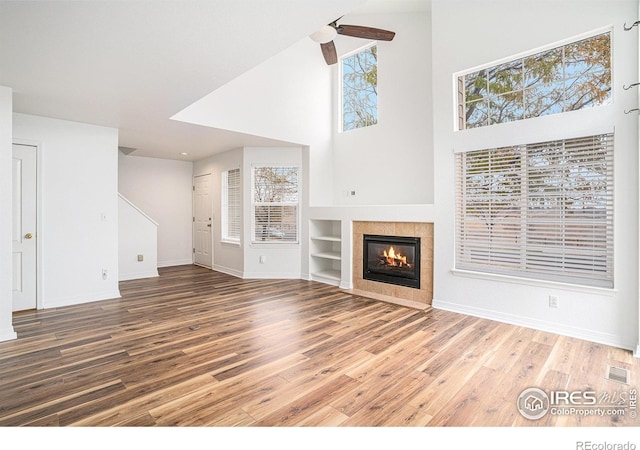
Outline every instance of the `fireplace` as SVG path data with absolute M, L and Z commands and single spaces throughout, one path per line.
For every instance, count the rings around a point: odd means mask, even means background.
M 363 238 L 363 279 L 420 289 L 420 237 L 414 237 L 370 235 L 364 233 Z

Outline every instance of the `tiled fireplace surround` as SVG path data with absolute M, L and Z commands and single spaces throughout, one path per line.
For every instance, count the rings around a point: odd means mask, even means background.
M 431 305 L 433 294 L 433 223 L 393 222 L 363 222 L 353 222 L 353 286 L 352 293 L 420 309 L 424 309 Z M 419 289 L 372 281 L 363 279 L 363 234 L 391 236 L 421 237 L 421 248 L 420 271 L 421 285 Z

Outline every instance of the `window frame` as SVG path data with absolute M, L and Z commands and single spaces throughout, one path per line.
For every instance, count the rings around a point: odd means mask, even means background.
M 251 210 L 250 241 L 251 245 L 300 245 L 301 200 L 300 198 L 301 192 L 301 170 L 299 164 L 293 164 L 280 163 L 276 164 L 251 164 Z M 255 197 L 255 191 L 256 169 L 262 168 L 286 168 L 295 169 L 296 173 L 296 201 L 288 202 L 256 202 Z M 261 206 L 268 206 L 270 205 L 284 207 L 295 207 L 295 240 L 287 239 L 274 239 L 256 240 L 256 207 Z
M 221 182 L 222 186 L 221 199 L 221 242 L 226 243 L 240 245 L 242 232 L 242 181 L 240 168 L 235 168 L 222 171 Z M 235 197 L 235 204 L 237 228 L 237 235 L 230 235 L 230 230 L 236 227 L 230 227 L 231 209 L 232 203 L 229 196 L 230 192 L 229 177 L 230 172 L 238 172 L 234 179 L 238 184 L 233 188 L 237 190 Z
M 376 122 L 372 124 L 345 130 L 344 127 L 344 69 L 343 71 L 344 60 L 364 51 L 372 47 L 377 47 L 378 43 L 377 41 L 372 41 L 360 47 L 341 56 L 338 62 L 338 76 L 339 80 L 338 87 L 338 106 L 339 110 L 338 119 L 338 131 L 341 133 L 369 128 L 378 124 L 379 123 L 378 116 L 378 95 L 376 92 Z M 378 66 L 378 62 L 376 60 L 376 66 Z M 378 86 L 376 83 L 376 90 Z
M 614 133 L 546 142 L 533 143 L 503 148 L 490 148 L 456 154 L 455 257 L 455 269 L 501 276 L 525 278 L 538 281 L 577 285 L 592 288 L 614 289 Z M 490 205 L 482 210 L 490 211 L 491 225 L 481 223 L 490 220 L 469 210 L 485 203 Z M 484 172 L 474 168 L 474 163 L 489 166 Z M 585 185 L 593 189 L 584 191 Z M 577 185 L 569 180 L 578 180 Z
M 614 101 L 613 91 L 614 87 L 614 56 L 613 52 L 615 35 L 613 26 L 605 26 L 580 34 L 576 35 L 526 51 L 515 54 L 463 70 L 457 72 L 453 74 L 454 97 L 453 95 L 454 111 L 452 123 L 454 132 L 458 133 L 474 131 L 482 129 L 493 128 L 504 125 L 535 120 L 545 117 L 551 117 L 575 113 L 595 108 L 600 108 L 613 105 Z M 514 121 L 491 124 L 484 126 L 467 128 L 462 126 L 462 121 L 467 120 L 460 115 L 460 107 L 465 108 L 465 103 L 460 103 L 460 96 L 464 94 L 464 86 L 459 86 L 459 78 L 476 72 L 488 69 L 529 57 L 558 48 L 566 46 L 607 33 L 609 33 L 610 45 L 610 64 L 611 96 L 610 101 L 606 104 L 592 107 L 546 115 L 524 118 Z
M 457 153 L 486 149 L 514 146 L 613 133 L 616 141 L 615 128 L 617 118 L 615 85 L 616 61 L 614 52 L 616 35 L 611 24 L 514 55 L 456 72 L 451 74 L 451 120 L 453 160 Z M 458 79 L 460 75 L 499 65 L 503 63 L 583 40 L 604 33 L 610 33 L 611 57 L 611 98 L 607 104 L 587 108 L 492 125 L 460 130 L 458 126 Z M 609 249 L 614 255 L 612 273 L 614 277 L 613 287 L 601 287 L 558 281 L 550 281 L 521 275 L 509 275 L 493 273 L 476 269 L 470 270 L 457 267 L 457 259 L 455 255 L 450 269 L 453 275 L 534 286 L 567 289 L 578 292 L 595 293 L 608 296 L 616 293 L 615 276 L 616 272 L 615 259 L 617 245 L 615 220 L 618 213 L 614 210 L 613 240 Z M 453 218 L 454 254 L 458 239 L 456 211 L 455 205 L 452 212 Z M 457 165 L 454 160 L 452 172 L 454 183 L 458 184 L 458 178 L 456 173 Z M 610 186 L 614 193 L 618 187 L 615 174 Z M 614 208 L 617 200 L 614 196 Z

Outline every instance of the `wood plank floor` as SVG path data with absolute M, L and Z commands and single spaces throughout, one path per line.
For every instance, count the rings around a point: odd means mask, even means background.
M 516 404 L 519 393 L 535 385 L 546 390 L 592 390 L 617 402 L 636 386 L 639 362 L 630 352 L 584 341 L 439 310 L 420 311 L 359 297 L 324 284 L 298 280 L 242 280 L 192 265 L 161 269 L 159 278 L 121 282 L 122 298 L 68 307 L 14 314 L 14 326 L 20 339 L 0 343 L 0 426 L 236 426 L 241 427 L 402 426 L 636 426 L 640 424 L 627 407 L 623 416 L 559 414 L 532 421 L 520 416 Z M 630 386 L 604 379 L 607 364 L 631 370 Z

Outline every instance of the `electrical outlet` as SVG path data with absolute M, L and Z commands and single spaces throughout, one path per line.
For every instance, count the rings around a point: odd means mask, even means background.
M 549 307 L 552 308 L 558 308 L 559 306 L 559 300 L 558 296 L 552 295 L 550 295 L 549 298 Z
M 102 271 L 102 276 L 103 280 L 106 280 L 108 277 L 108 273 L 107 269 L 103 268 Z
M 266 259 L 265 255 L 260 255 L 259 260 L 260 263 L 263 264 L 265 263 Z
M 144 261 L 144 256 L 142 254 L 138 254 L 140 255 L 137 255 L 137 261 L 140 262 Z

